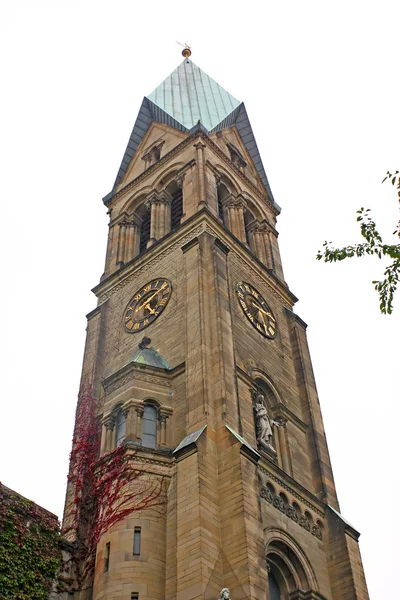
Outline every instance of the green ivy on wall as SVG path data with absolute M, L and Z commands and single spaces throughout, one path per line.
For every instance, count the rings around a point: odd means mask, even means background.
M 59 524 L 57 518 L 52 514 L 6 487 L 0 484 L 0 600 L 47 600 L 55 578 L 61 566 L 61 559 Z

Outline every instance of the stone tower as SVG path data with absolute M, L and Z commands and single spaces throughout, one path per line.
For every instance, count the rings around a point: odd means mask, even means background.
M 280 210 L 273 198 L 244 104 L 235 99 L 186 57 L 176 70 L 143 101 L 111 194 L 103 198 L 110 218 L 105 271 L 94 291 L 99 304 L 88 316 L 87 336 L 63 527 L 70 556 L 71 597 L 81 600 L 209 600 L 224 597 L 234 600 L 366 600 L 368 596 L 358 545 L 358 533 L 340 514 L 303 321 L 292 311 L 296 300 L 284 279 L 277 238 L 276 220 Z

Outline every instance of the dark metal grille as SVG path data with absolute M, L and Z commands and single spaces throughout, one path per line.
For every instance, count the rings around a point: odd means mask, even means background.
M 223 211 L 222 200 L 220 196 L 220 194 L 218 194 L 218 212 L 219 216 L 223 223 L 224 219 L 223 216 Z
M 148 211 L 145 215 L 142 222 L 140 233 L 140 239 L 139 254 L 143 253 L 146 249 L 147 243 L 149 241 L 150 237 L 150 212 Z
M 173 196 L 171 206 L 171 229 L 172 231 L 176 229 L 180 226 L 183 213 L 183 197 L 182 190 L 178 190 Z

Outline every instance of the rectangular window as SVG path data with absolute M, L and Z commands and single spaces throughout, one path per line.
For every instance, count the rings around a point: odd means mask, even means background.
M 131 600 L 139 600 L 139 594 L 137 593 L 131 593 Z
M 109 568 L 110 554 L 110 543 L 107 543 L 105 547 L 104 562 L 104 572 L 108 572 Z
M 141 528 L 139 527 L 135 527 L 134 530 L 133 552 L 134 555 L 140 555 L 141 534 Z

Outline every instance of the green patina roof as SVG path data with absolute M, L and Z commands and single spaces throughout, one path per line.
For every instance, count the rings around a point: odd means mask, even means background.
M 231 95 L 190 60 L 186 58 L 147 98 L 187 128 L 191 130 L 199 121 L 209 132 L 238 107 L 241 103 Z
M 170 370 L 173 368 L 169 364 L 155 349 L 151 347 L 152 348 L 139 348 L 134 355 L 130 360 L 129 363 L 136 363 L 148 365 L 154 367 Z

